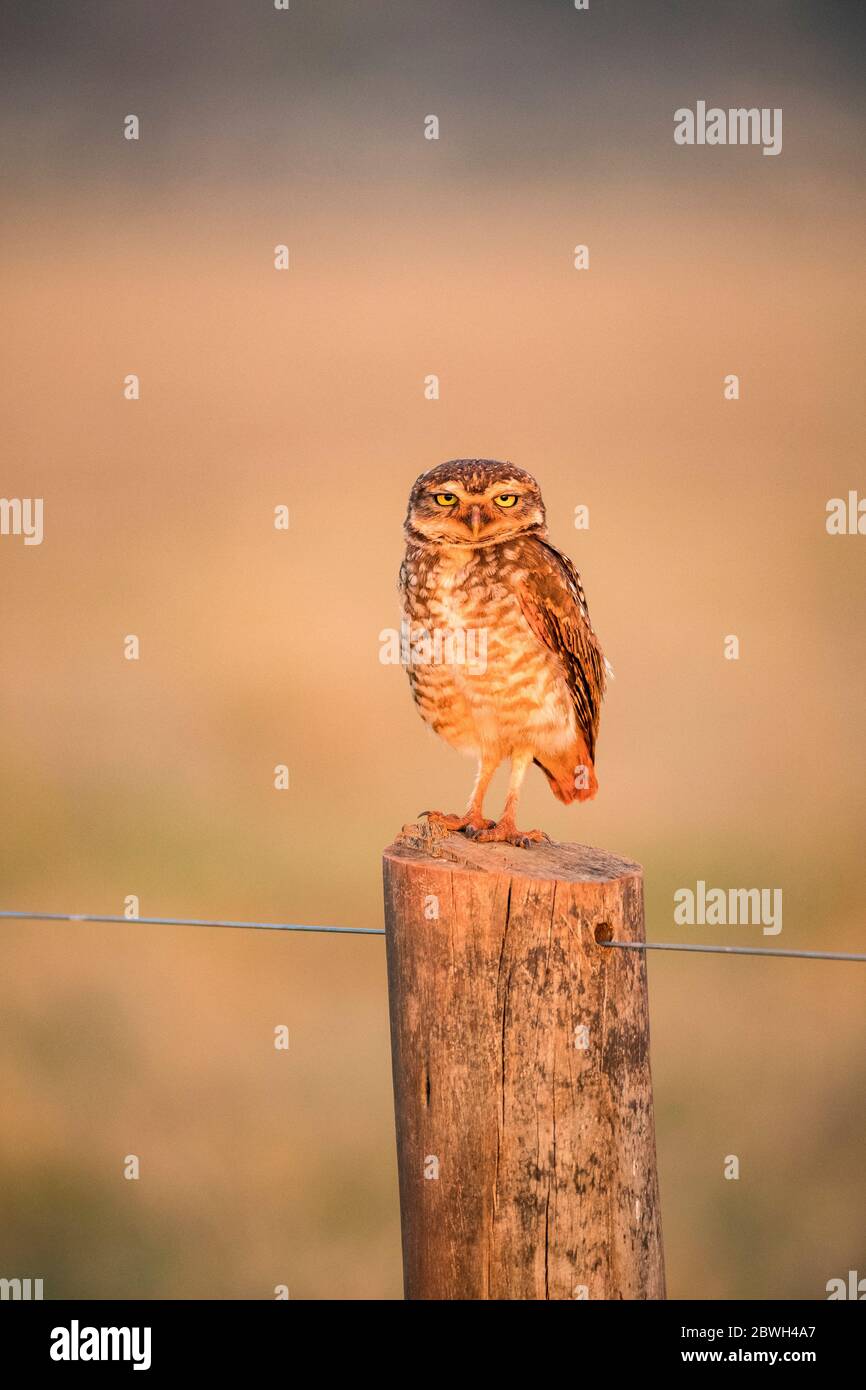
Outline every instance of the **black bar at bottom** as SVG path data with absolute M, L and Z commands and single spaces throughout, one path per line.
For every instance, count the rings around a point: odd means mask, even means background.
M 167 1374 L 272 1373 L 308 1381 L 343 1360 L 366 1377 L 374 1373 L 378 1353 L 395 1332 L 400 1336 L 402 1376 L 412 1378 L 412 1367 L 428 1383 L 438 1357 L 444 1374 L 467 1335 L 485 1337 L 482 1363 L 487 1377 L 500 1352 L 511 1357 L 516 1351 L 514 1312 L 500 1325 L 492 1308 L 445 1312 L 441 1304 L 431 1324 L 422 1307 L 397 1303 L 288 1301 L 178 1302 L 3 1301 L 0 1305 L 0 1325 L 6 1364 L 15 1364 L 21 1382 L 32 1373 L 97 1376 L 108 1367 L 113 1374 L 161 1377 Z M 666 1372 L 673 1367 L 805 1366 L 819 1372 L 823 1380 L 860 1364 L 865 1329 L 862 1310 L 846 1306 L 840 1301 L 607 1303 L 587 1301 L 553 1306 L 524 1305 L 525 1331 L 538 1331 L 537 1317 L 563 1337 L 555 1343 L 558 1361 L 596 1377 L 602 1366 L 620 1373 L 631 1368 Z M 523 1356 L 531 1355 L 531 1344 L 520 1338 Z

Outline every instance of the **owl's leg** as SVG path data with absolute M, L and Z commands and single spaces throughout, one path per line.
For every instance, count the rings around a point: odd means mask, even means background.
M 522 831 L 517 829 L 515 817 L 522 783 L 528 768 L 533 760 L 533 754 L 530 750 L 513 753 L 511 772 L 505 806 L 500 821 L 491 828 L 482 830 L 476 833 L 474 838 L 480 842 L 502 842 L 526 849 L 533 843 L 548 841 L 549 837 L 543 831 L 537 830 Z
M 470 801 L 465 814 L 461 816 L 434 811 L 421 813 L 431 822 L 451 831 L 465 831 L 471 838 L 494 826 L 494 822 L 483 817 L 483 800 L 499 761 L 482 755 L 479 760 L 478 772 Z

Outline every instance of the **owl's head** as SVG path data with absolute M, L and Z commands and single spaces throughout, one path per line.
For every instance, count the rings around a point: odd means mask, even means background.
M 481 459 L 448 461 L 427 471 L 416 480 L 410 495 L 405 526 L 407 538 L 412 541 L 437 545 L 478 547 L 500 542 L 525 533 L 546 534 L 545 510 L 538 483 L 529 473 L 508 463 Z

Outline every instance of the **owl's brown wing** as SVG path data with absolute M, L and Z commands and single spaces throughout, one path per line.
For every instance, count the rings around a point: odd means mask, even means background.
M 606 684 L 606 661 L 590 622 L 585 596 L 578 572 L 570 559 L 547 542 L 532 536 L 524 542 L 522 559 L 526 562 L 526 577 L 518 585 L 518 594 L 523 612 L 538 639 L 560 658 L 571 695 L 578 723 L 585 737 L 590 757 L 594 758 L 601 704 Z

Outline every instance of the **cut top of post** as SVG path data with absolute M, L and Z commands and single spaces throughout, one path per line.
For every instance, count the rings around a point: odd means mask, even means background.
M 426 822 L 405 825 L 395 841 L 384 852 L 386 859 L 398 859 L 441 864 L 445 862 L 460 868 L 498 874 L 518 875 L 521 879 L 578 882 L 612 882 L 622 879 L 643 876 L 640 864 L 591 846 L 570 843 L 544 842 L 522 849 L 502 844 L 478 843 L 460 834 L 450 833 Z

